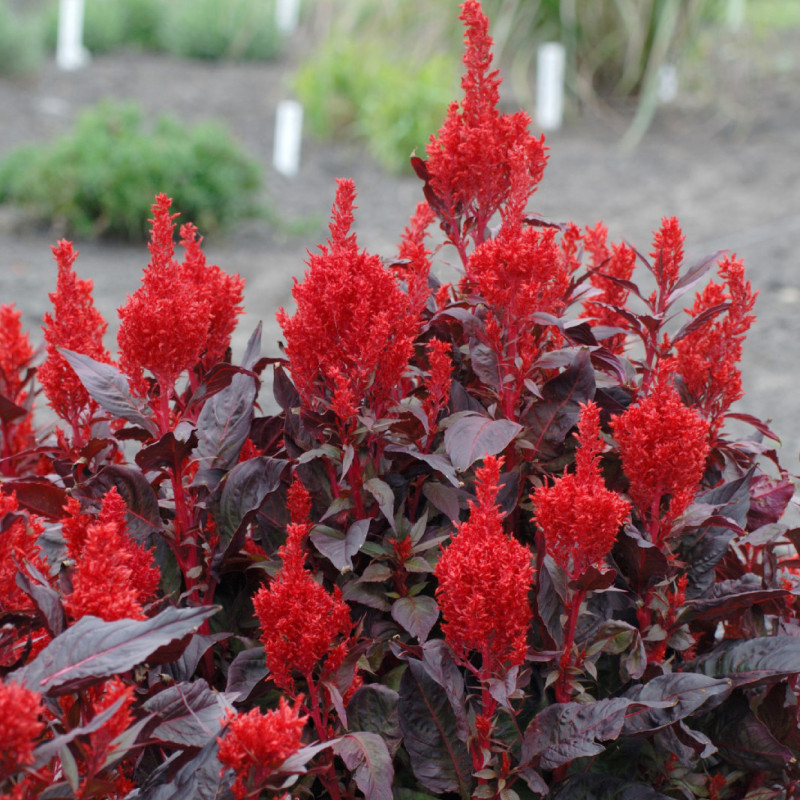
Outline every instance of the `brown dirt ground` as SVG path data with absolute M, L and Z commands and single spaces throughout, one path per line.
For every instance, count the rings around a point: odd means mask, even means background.
M 753 286 L 759 290 L 758 319 L 746 344 L 743 366 L 746 395 L 737 409 L 770 420 L 783 441 L 781 456 L 789 471 L 797 473 L 800 448 L 800 346 L 800 63 L 765 73 L 757 63 L 717 54 L 715 79 L 707 92 L 660 110 L 644 142 L 632 153 L 617 146 L 625 115 L 587 112 L 572 117 L 563 129 L 548 136 L 551 162 L 530 207 L 550 219 L 588 225 L 604 219 L 615 241 L 624 238 L 646 253 L 662 216 L 676 215 L 684 227 L 688 260 L 726 247 L 745 259 Z M 356 227 L 361 245 L 384 256 L 393 255 L 402 230 L 421 195 L 419 180 L 411 176 L 385 176 L 357 145 L 304 142 L 301 170 L 293 180 L 279 176 L 271 168 L 275 103 L 290 95 L 287 78 L 291 64 L 231 64 L 182 61 L 162 56 L 125 54 L 96 58 L 83 70 L 64 74 L 49 63 L 37 77 L 20 82 L 0 79 L 0 157 L 21 143 L 48 139 L 69 129 L 79 111 L 106 96 L 139 101 L 148 113 L 170 112 L 189 122 L 220 118 L 266 169 L 266 198 L 284 224 L 250 220 L 224 236 L 207 237 L 205 249 L 211 261 L 246 278 L 246 314 L 234 343 L 234 356 L 239 355 L 257 320 L 264 320 L 264 351 L 276 355 L 280 332 L 273 318 L 277 307 L 291 304 L 292 277 L 302 275 L 306 251 L 322 241 L 337 177 L 353 177 L 359 192 Z M 49 248 L 59 233 L 20 225 L 17 211 L 0 208 L 0 302 L 16 302 L 35 341 L 41 341 L 40 326 L 56 276 Z M 135 288 L 149 257 L 145 245 L 79 241 L 78 273 L 95 281 L 96 303 L 114 328 L 116 309 Z M 288 233 L 291 222 L 303 222 L 303 235 Z

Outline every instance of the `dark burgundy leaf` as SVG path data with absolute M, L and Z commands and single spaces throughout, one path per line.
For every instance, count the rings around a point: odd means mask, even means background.
M 704 674 L 720 678 L 729 678 L 735 686 L 765 682 L 800 673 L 800 638 L 785 636 L 770 636 L 732 642 L 722 642 L 711 653 L 704 655 L 697 660 L 697 666 Z
M 236 534 L 251 518 L 269 495 L 279 488 L 281 476 L 287 466 L 288 462 L 265 456 L 259 456 L 237 464 L 228 474 L 224 482 L 221 494 L 217 522 L 223 551 Z
M 721 619 L 736 619 L 742 611 L 758 603 L 779 599 L 789 594 L 785 589 L 763 589 L 761 583 L 761 579 L 754 575 L 745 575 L 740 579 L 715 582 L 708 596 L 687 601 L 681 609 L 675 624 L 682 624 L 692 620 L 699 619 L 711 622 Z
M 454 523 L 458 523 L 460 519 L 460 499 L 462 492 L 456 488 L 442 484 L 430 481 L 426 481 L 423 486 L 423 493 L 425 497 L 436 509 L 444 514 Z
M 548 795 L 549 800 L 670 800 L 669 796 L 662 794 L 652 787 L 643 783 L 625 780 L 615 776 L 595 773 L 578 773 L 569 777 L 562 783 L 557 786 L 552 794 Z
M 644 539 L 639 531 L 631 525 L 627 525 L 619 534 L 613 552 L 615 560 L 620 566 L 622 571 L 631 581 L 637 592 L 650 584 L 656 582 L 666 576 L 669 568 L 667 559 L 663 552 L 651 542 Z
M 287 374 L 283 366 L 277 365 L 274 370 L 273 385 L 273 395 L 276 401 L 282 410 L 286 412 L 301 405 L 299 394 Z
M 565 610 L 564 600 L 567 590 L 566 574 L 556 564 L 551 555 L 546 555 L 543 561 L 543 567 L 539 574 L 537 597 L 537 604 L 539 616 L 549 635 L 553 646 L 560 648 L 563 644 L 563 626 L 561 622 L 561 617 Z
M 779 742 L 766 726 L 756 716 L 750 708 L 745 698 L 737 695 L 728 703 L 717 710 L 708 726 L 707 733 L 721 756 L 737 769 L 754 772 L 762 770 L 779 770 L 796 761 L 792 751 Z
M 747 516 L 747 525 L 749 530 L 754 530 L 765 525 L 778 522 L 781 518 L 793 496 L 795 489 L 793 482 L 787 474 L 783 474 L 779 480 L 772 480 L 768 475 L 762 474 L 754 477 L 750 485 L 750 505 Z
M 625 718 L 624 735 L 630 735 L 659 730 L 693 714 L 710 701 L 715 704 L 727 697 L 733 689 L 730 680 L 714 678 L 703 674 L 687 673 L 672 673 L 654 677 L 644 684 L 637 684 L 626 691 L 624 697 L 630 701 L 640 703 L 645 707 L 629 711 Z
M 487 345 L 475 338 L 470 339 L 470 362 L 473 370 L 480 381 L 485 385 L 497 391 L 500 387 L 501 375 L 499 369 L 497 357 L 493 350 Z
M 577 323 L 573 323 L 564 327 L 564 332 L 569 339 L 573 344 L 586 346 L 591 348 L 597 347 L 598 343 L 591 325 L 586 321 L 582 321 Z
M 384 741 L 377 733 L 360 731 L 343 734 L 333 747 L 334 751 L 344 762 L 346 767 L 350 770 L 359 789 L 363 793 L 365 800 L 393 800 L 392 786 L 394 771 L 391 757 Z
M 45 480 L 29 479 L 31 480 L 9 480 L 2 483 L 5 493 L 15 492 L 19 505 L 36 514 L 51 520 L 57 520 L 63 518 L 67 497 L 65 490 L 52 484 Z
M 391 487 L 384 481 L 377 477 L 374 477 L 364 482 L 363 486 L 373 497 L 376 501 L 383 515 L 389 523 L 393 531 L 396 531 L 394 515 L 394 494 Z M 342 473 L 346 472 L 343 465 Z
M 8 425 L 12 423 L 16 420 L 27 416 L 28 410 L 16 404 L 4 395 L 0 393 L 0 420 L 4 425 Z
M 399 696 L 397 692 L 387 686 L 380 684 L 367 684 L 362 686 L 354 693 L 347 706 L 347 714 L 348 724 L 351 730 L 372 732 L 381 736 L 392 754 L 400 745 L 402 736 L 399 725 L 397 711 Z
M 68 694 L 98 683 L 115 674 L 123 673 L 144 662 L 158 663 L 157 652 L 175 641 L 186 639 L 196 632 L 200 625 L 219 610 L 215 607 L 179 608 L 169 607 L 154 617 L 142 620 L 125 619 L 108 623 L 91 615 L 83 617 L 56 638 L 28 665 L 12 674 L 13 679 L 39 692 L 54 696 Z
M 588 402 L 595 396 L 595 378 L 588 350 L 582 348 L 575 356 L 570 366 L 542 386 L 542 400 L 533 403 L 527 415 L 527 421 L 531 429 L 531 438 L 536 452 L 554 453 L 559 450 L 569 432 L 577 422 L 580 414 L 580 404 Z
M 611 698 L 588 703 L 556 703 L 547 707 L 532 720 L 523 734 L 520 762 L 525 765 L 533 764 L 542 769 L 553 769 L 569 763 L 577 758 L 596 755 L 604 751 L 605 747 L 599 742 L 612 741 L 618 738 L 625 722 L 626 715 L 632 703 L 626 698 Z
M 590 565 L 578 578 L 570 582 L 570 586 L 573 590 L 586 592 L 595 591 L 601 591 L 610 587 L 616 579 L 617 573 L 614 569 L 606 569 L 602 570 Z
M 668 298 L 667 303 L 670 304 L 699 281 L 718 260 L 724 255 L 726 251 L 722 250 L 715 252 L 700 259 L 687 270 L 675 284 L 672 292 Z
M 766 437 L 774 441 L 779 442 L 779 438 L 765 422 L 751 415 L 737 412 L 729 412 L 725 414 L 725 419 L 730 418 L 739 420 L 747 423 L 754 427 Z
M 220 362 L 214 365 L 205 377 L 203 381 L 194 392 L 186 405 L 187 411 L 199 404 L 203 403 L 229 386 L 236 375 L 241 374 L 256 378 L 255 373 L 250 369 L 224 362 Z
M 172 431 L 168 431 L 159 441 L 140 450 L 135 456 L 135 462 L 145 472 L 158 470 L 163 468 L 171 470 L 174 475 L 179 475 L 184 461 L 189 458 L 198 441 L 195 431 L 191 431 L 188 439 L 184 440 L 177 439 Z
M 231 663 L 228 671 L 226 693 L 239 693 L 239 701 L 244 701 L 249 697 L 255 686 L 263 680 L 268 674 L 263 646 L 240 651 Z
M 208 649 L 218 642 L 230 637 L 229 633 L 221 632 L 213 634 L 196 634 L 192 635 L 187 646 L 183 649 L 181 655 L 177 659 L 159 667 L 160 672 L 169 676 L 176 682 L 191 680 L 200 661 Z
M 477 460 L 502 452 L 523 428 L 518 424 L 506 419 L 493 420 L 481 415 L 466 413 L 447 427 L 444 438 L 445 450 L 456 470 L 465 471 Z
M 325 556 L 337 570 L 352 569 L 352 559 L 359 551 L 366 540 L 371 520 L 365 519 L 356 521 L 351 525 L 346 534 L 326 526 L 315 526 L 310 535 L 311 540 L 319 552 Z
M 432 454 L 421 452 L 412 446 L 390 445 L 385 448 L 385 453 L 398 453 L 410 456 L 426 464 L 434 470 L 440 473 L 454 486 L 459 486 L 459 481 L 452 464 L 448 458 L 443 454 L 436 453 Z
M 131 535 L 140 542 L 156 531 L 160 531 L 162 527 L 157 496 L 148 481 L 139 470 L 117 465 L 107 465 L 73 491 L 74 496 L 88 500 L 100 500 L 112 488 L 116 488 L 126 505 L 126 521 Z
M 49 585 L 47 578 L 31 563 L 26 562 L 16 573 L 16 583 L 30 598 L 40 615 L 49 635 L 54 638 L 62 633 L 66 626 L 66 618 L 59 593 Z
M 434 793 L 457 792 L 464 798 L 471 797 L 472 779 L 472 760 L 466 745 L 458 736 L 458 720 L 446 692 L 428 673 L 424 665 L 415 659 L 409 659 L 400 683 L 398 706 L 398 722 L 403 735 L 403 743 L 410 759 L 414 775 L 425 788 Z
M 705 309 L 695 316 L 678 331 L 672 341 L 673 345 L 684 338 L 713 320 L 716 316 L 730 308 L 731 302 L 725 302 Z
M 203 469 L 229 468 L 235 464 L 242 446 L 249 435 L 253 414 L 253 408 L 257 394 L 257 381 L 248 375 L 239 374 L 235 376 L 228 387 L 213 396 L 205 403 L 197 421 L 197 429 L 198 443 L 196 451 Z
M 423 595 L 399 597 L 392 605 L 391 616 L 402 628 L 421 642 L 425 641 L 439 618 L 439 608 L 434 598 Z
M 115 419 L 124 419 L 146 430 L 154 437 L 158 436 L 158 428 L 152 418 L 152 409 L 142 400 L 131 395 L 128 378 L 112 365 L 99 362 L 87 355 L 60 348 L 58 349 L 75 372 L 89 395 L 107 412 Z
M 181 766 L 170 783 L 159 784 L 155 779 L 163 776 L 157 769 L 153 774 L 153 780 L 144 784 L 140 790 L 132 796 L 134 800 L 224 800 L 231 797 L 230 790 L 224 787 L 221 775 L 225 772 L 218 758 L 218 744 L 216 738 L 212 738 L 195 757 Z
M 231 700 L 226 694 L 211 690 L 205 680 L 197 679 L 192 682 L 181 682 L 165 688 L 146 701 L 143 705 L 145 711 L 155 716 L 157 723 L 150 734 L 151 738 L 161 741 L 192 747 L 202 747 L 219 734 L 222 726 L 221 721 L 232 707 Z

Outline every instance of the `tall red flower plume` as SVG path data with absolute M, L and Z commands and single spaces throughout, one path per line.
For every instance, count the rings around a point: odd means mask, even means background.
M 653 268 L 659 287 L 659 294 L 663 303 L 678 281 L 684 253 L 683 246 L 685 238 L 680 227 L 678 220 L 674 217 L 664 217 L 661 222 L 661 226 L 654 236 L 653 249 L 649 254 L 653 262 Z
M 700 322 L 706 314 L 711 316 L 707 321 L 691 330 L 676 342 L 674 348 L 675 355 L 669 362 L 669 369 L 674 369 L 681 377 L 695 404 L 710 422 L 713 436 L 724 423 L 724 416 L 732 404 L 743 396 L 740 371 L 737 366 L 742 356 L 742 345 L 746 334 L 755 319 L 752 312 L 757 295 L 745 279 L 742 261 L 726 256 L 719 263 L 717 271 L 722 281 L 709 283 L 702 292 L 697 294 L 693 307 L 687 311 L 695 322 Z
M 442 627 L 446 640 L 460 660 L 466 661 L 471 651 L 481 653 L 483 670 L 492 675 L 503 674 L 510 666 L 521 664 L 525 657 L 527 633 L 532 617 L 528 596 L 534 577 L 531 551 L 503 530 L 501 512 L 496 504 L 502 460 L 490 455 L 476 471 L 477 504 L 470 502 L 470 516 L 468 521 L 461 523 L 450 545 L 444 549 L 435 570 L 438 586 L 436 593 L 444 621 Z
M 644 521 L 650 523 L 658 539 L 667 533 L 672 522 L 688 508 L 704 473 L 709 447 L 708 439 L 709 424 L 695 409 L 684 406 L 669 378 L 662 373 L 657 376 L 649 394 L 612 420 L 611 426 L 617 442 L 624 472 L 629 481 L 629 494 Z
M 149 371 L 160 383 L 163 391 L 168 391 L 182 372 L 194 366 L 206 350 L 209 361 L 218 360 L 228 345 L 241 305 L 243 281 L 237 276 L 229 276 L 215 266 L 206 266 L 195 227 L 190 224 L 182 226 L 181 234 L 186 256 L 182 265 L 175 260 L 173 235 L 175 214 L 170 213 L 172 200 L 161 193 L 152 207 L 153 213 L 150 245 L 151 260 L 143 276 L 141 286 L 118 311 L 121 322 L 118 336 L 121 368 L 139 385 L 144 371 Z
M 614 308 L 623 308 L 628 300 L 629 290 L 622 281 L 630 281 L 635 265 L 635 251 L 627 245 L 607 244 L 607 229 L 601 222 L 593 228 L 587 228 L 584 238 L 584 246 L 591 256 L 590 265 L 591 269 L 590 282 L 596 292 L 586 299 L 580 316 L 593 319 L 596 326 L 627 328 L 627 320 Z M 620 353 L 624 347 L 625 333 L 619 333 L 607 338 L 602 342 L 613 352 Z
M 291 318 L 283 308 L 276 314 L 286 339 L 286 350 L 295 384 L 305 405 L 334 407 L 340 417 L 351 415 L 366 405 L 380 416 L 390 405 L 409 360 L 418 323 L 408 297 L 399 287 L 392 273 L 385 269 L 380 258 L 359 250 L 355 235 L 350 233 L 353 220 L 355 186 L 351 180 L 339 180 L 332 217 L 328 246 L 320 246 L 321 254 L 310 255 L 303 283 L 296 282 L 292 292 L 297 305 L 297 312 Z
M 198 236 L 196 225 L 188 222 L 180 227 L 181 244 L 186 252 L 181 272 L 188 284 L 194 285 L 198 296 L 205 308 L 209 323 L 204 359 L 208 365 L 212 365 L 222 358 L 230 343 L 231 336 L 236 327 L 238 316 L 244 312 L 242 304 L 244 285 L 244 280 L 238 275 L 227 274 L 216 265 L 207 266 L 205 256 L 201 249 L 202 237 Z
M 1 304 L 0 309 L 0 394 L 19 405 L 23 403 L 25 398 L 19 396 L 25 382 L 23 376 L 29 365 L 34 352 L 27 334 L 22 331 L 21 320 L 21 311 L 14 309 L 14 304 Z
M 72 618 L 76 619 L 90 614 L 109 621 L 127 618 L 140 619 L 144 617 L 143 606 L 154 599 L 160 582 L 160 574 L 154 563 L 152 552 L 135 542 L 128 531 L 125 516 L 126 506 L 115 487 L 104 496 L 99 518 L 95 521 L 80 514 L 78 504 L 73 502 L 67 505 L 68 518 L 64 521 L 63 530 L 69 555 L 76 562 L 72 578 L 73 591 L 65 597 L 65 607 Z
M 630 513 L 630 504 L 616 493 L 606 488 L 599 466 L 599 457 L 603 444 L 600 432 L 599 409 L 593 402 L 582 407 L 577 438 L 579 446 L 576 455 L 576 468 L 574 473 L 565 473 L 550 486 L 542 486 L 536 489 L 531 496 L 535 509 L 534 520 L 543 534 L 547 552 L 571 578 L 577 578 L 591 566 L 599 565 L 612 548 L 620 528 Z
M 6 494 L 0 490 L 0 612 L 17 612 L 32 608 L 32 601 L 19 587 L 16 582 L 17 571 L 27 561 L 45 575 L 49 573 L 49 566 L 42 553 L 37 541 L 44 530 L 44 525 L 37 517 L 28 515 L 20 511 L 15 493 Z
M 224 769 L 234 769 L 235 779 L 232 789 L 235 800 L 258 796 L 270 777 L 288 758 L 299 750 L 302 744 L 301 737 L 308 716 L 300 716 L 298 712 L 302 694 L 292 708 L 284 697 L 279 698 L 279 708 L 263 712 L 256 707 L 244 715 L 230 712 L 226 720 L 228 726 L 224 736 L 218 738 L 218 758 Z
M 38 370 L 37 375 L 50 405 L 56 414 L 75 428 L 80 424 L 81 417 L 95 409 L 96 405 L 73 370 L 58 349 L 62 348 L 87 355 L 97 361 L 110 364 L 110 357 L 102 342 L 108 325 L 94 305 L 91 280 L 81 280 L 74 272 L 73 265 L 78 253 L 69 241 L 61 240 L 52 249 L 58 268 L 56 292 L 48 294 L 54 311 L 43 316 L 43 329 L 47 352 L 47 358 Z
M 34 747 L 44 730 L 45 724 L 40 718 L 44 710 L 38 693 L 10 680 L 8 683 L 0 683 L 0 760 L 0 783 L 7 777 L 33 762 L 34 758 L 33 753 Z
M 450 106 L 445 120 L 437 135 L 432 137 L 427 147 L 428 162 L 416 170 L 426 178 L 426 198 L 441 220 L 443 227 L 452 239 L 462 237 L 461 220 L 469 221 L 480 242 L 490 220 L 507 199 L 512 183 L 512 151 L 518 150 L 524 162 L 526 196 L 530 196 L 541 179 L 546 161 L 544 138 L 537 139 L 529 134 L 530 117 L 522 111 L 509 116 L 498 111 L 500 77 L 497 70 L 492 70 L 491 38 L 488 33 L 488 18 L 483 14 L 479 0 L 467 0 L 462 6 L 460 18 L 465 25 L 463 62 L 466 69 L 462 80 L 463 100 Z
M 346 641 L 352 629 L 349 607 L 341 598 L 341 591 L 336 586 L 331 594 L 313 578 L 313 574 L 304 567 L 303 541 L 310 528 L 309 524 L 291 523 L 287 530 L 287 543 L 278 551 L 284 565 L 268 586 L 263 586 L 254 597 L 254 609 L 262 630 L 261 639 L 265 646 L 266 664 L 277 687 L 293 692 L 295 675 L 310 680 L 314 671 L 321 663 L 323 671 L 336 671 L 346 653 Z

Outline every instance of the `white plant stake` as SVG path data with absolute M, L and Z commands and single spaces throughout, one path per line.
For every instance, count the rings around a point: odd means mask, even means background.
M 87 64 L 90 59 L 90 55 L 83 45 L 84 0 L 60 0 L 58 26 L 56 60 L 58 67 L 63 70 L 75 70 Z
M 284 36 L 288 36 L 294 33 L 298 26 L 300 4 L 300 0 L 277 0 L 275 11 L 275 21 L 278 31 Z
M 561 127 L 563 118 L 564 77 L 565 67 L 565 47 L 559 43 L 549 42 L 541 45 L 538 50 L 537 59 L 536 119 L 539 126 L 542 130 L 556 130 Z
M 299 102 L 292 100 L 284 100 L 278 104 L 277 109 L 273 161 L 273 165 L 278 172 L 288 177 L 296 175 L 299 166 L 301 143 L 303 108 Z

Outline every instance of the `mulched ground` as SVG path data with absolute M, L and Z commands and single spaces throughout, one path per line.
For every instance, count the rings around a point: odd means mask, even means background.
M 629 154 L 617 146 L 623 117 L 588 114 L 549 136 L 550 163 L 531 207 L 548 218 L 585 225 L 604 220 L 615 240 L 624 238 L 646 253 L 662 216 L 678 215 L 684 229 L 688 259 L 726 247 L 744 258 L 758 295 L 758 321 L 747 342 L 743 366 L 746 396 L 739 406 L 741 411 L 770 419 L 783 440 L 782 457 L 789 472 L 797 472 L 800 449 L 800 140 L 800 64 L 766 81 L 756 67 L 733 59 L 721 68 L 713 92 L 700 103 L 662 108 L 641 147 Z M 80 110 L 108 96 L 139 101 L 148 113 L 171 112 L 189 123 L 209 118 L 221 119 L 265 168 L 267 200 L 283 222 L 248 221 L 224 236 L 208 237 L 205 248 L 211 261 L 246 278 L 246 316 L 233 346 L 239 355 L 257 320 L 264 320 L 264 351 L 274 355 L 280 332 L 273 319 L 276 307 L 291 304 L 292 277 L 302 275 L 307 251 L 323 240 L 337 177 L 353 177 L 358 189 L 357 229 L 360 243 L 372 252 L 393 256 L 401 232 L 421 195 L 421 184 L 411 175 L 392 177 L 383 174 L 358 146 L 304 141 L 301 168 L 295 179 L 282 178 L 270 168 L 275 105 L 289 94 L 290 63 L 237 65 L 182 61 L 162 56 L 124 54 L 98 58 L 79 72 L 61 73 L 50 63 L 37 77 L 21 82 L 0 79 L 0 156 L 22 143 L 47 139 L 69 129 Z M 59 233 L 20 226 L 17 212 L 0 208 L 0 302 L 17 302 L 35 341 L 41 341 L 40 326 L 56 276 L 49 248 Z M 145 246 L 78 241 L 78 273 L 95 281 L 96 301 L 114 329 L 117 308 L 136 287 L 149 257 Z M 289 233 L 294 223 L 302 223 L 302 235 Z

